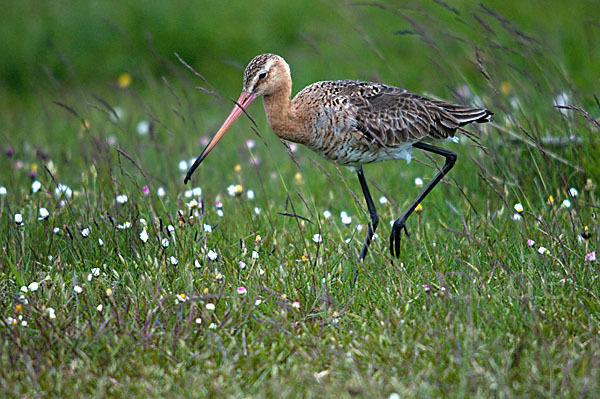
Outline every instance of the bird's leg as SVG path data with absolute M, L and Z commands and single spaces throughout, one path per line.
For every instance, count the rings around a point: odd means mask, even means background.
M 393 256 L 399 257 L 400 253 L 400 247 L 402 228 L 408 234 L 405 224 L 407 219 L 415 209 L 431 191 L 452 168 L 456 162 L 457 156 L 454 152 L 427 144 L 425 143 L 420 142 L 413 144 L 413 147 L 436 154 L 444 156 L 446 160 L 444 165 L 435 176 L 410 205 L 398 219 L 394 222 L 390 236 L 390 251 Z
M 365 198 L 371 221 L 368 226 L 368 230 L 365 238 L 364 243 L 359 256 L 359 261 L 362 262 L 366 255 L 374 234 L 379 222 L 379 217 L 369 190 L 362 168 L 363 167 L 358 167 L 357 172 L 358 178 Z

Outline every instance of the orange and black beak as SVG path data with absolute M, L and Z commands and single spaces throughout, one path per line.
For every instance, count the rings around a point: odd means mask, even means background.
M 188 171 L 184 180 L 184 185 L 190 180 L 191 176 L 197 168 L 224 135 L 226 132 L 235 121 L 256 98 L 254 94 L 249 93 L 243 90 L 233 109 L 223 124 L 207 145 Z

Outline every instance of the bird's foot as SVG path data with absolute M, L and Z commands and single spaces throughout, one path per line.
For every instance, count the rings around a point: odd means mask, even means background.
M 408 238 L 410 235 L 405 225 L 407 217 L 403 215 L 394 222 L 390 236 L 390 249 L 391 255 L 400 258 L 400 247 L 402 232 L 403 228 Z

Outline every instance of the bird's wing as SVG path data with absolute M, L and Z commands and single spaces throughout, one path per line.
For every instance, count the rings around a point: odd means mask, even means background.
M 396 87 L 375 83 L 357 82 L 353 84 L 347 84 L 339 95 L 346 97 L 352 105 L 358 128 L 365 136 L 391 147 L 408 142 L 420 140 L 427 137 L 437 139 L 452 137 L 459 126 L 459 121 L 434 102 L 426 98 Z
M 413 141 L 418 141 L 425 138 L 442 139 L 454 136 L 458 127 L 474 122 L 489 122 L 492 113 L 486 109 L 474 108 L 441 101 L 431 100 L 427 98 L 396 87 L 377 83 L 354 81 L 342 81 L 338 95 L 348 100 L 352 106 L 358 129 L 369 139 L 373 139 L 388 146 L 394 146 Z

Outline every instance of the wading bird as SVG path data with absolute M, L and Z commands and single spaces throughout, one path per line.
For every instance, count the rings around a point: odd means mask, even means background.
M 391 255 L 399 257 L 402 228 L 408 234 L 405 224 L 409 216 L 433 188 L 452 169 L 457 157 L 454 152 L 431 145 L 425 141 L 451 139 L 461 127 L 474 122 L 481 123 L 491 121 L 492 112 L 486 109 L 475 108 L 429 99 L 402 89 L 384 84 L 349 80 L 317 82 L 308 86 L 291 99 L 292 83 L 289 66 L 282 57 L 272 54 L 263 54 L 255 57 L 244 70 L 243 89 L 230 114 L 188 171 L 184 181 L 186 183 L 196 169 L 239 116 L 243 113 L 254 100 L 262 96 L 268 122 L 275 134 L 282 139 L 304 145 L 323 157 L 340 165 L 347 166 L 356 171 L 365 199 L 371 221 L 359 257 L 360 262 L 364 259 L 378 224 L 379 218 L 363 172 L 362 165 L 382 161 L 402 159 L 410 160 L 414 148 L 440 155 L 445 158 L 445 164 L 405 211 L 393 224 L 389 240 Z

